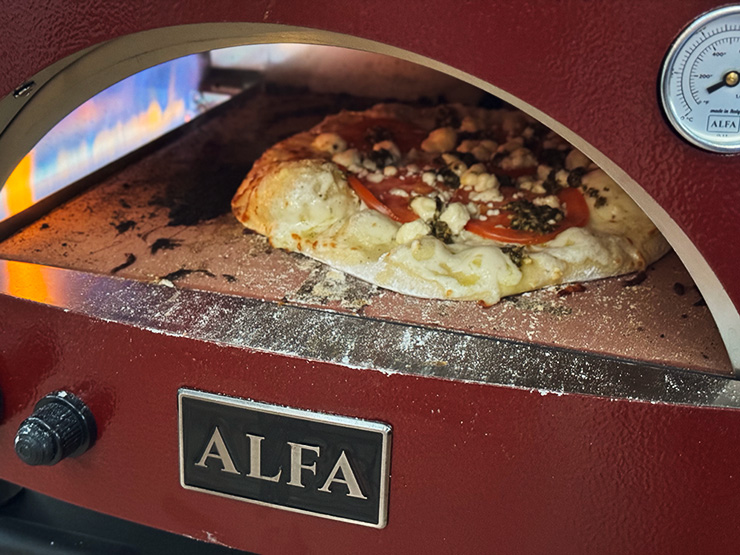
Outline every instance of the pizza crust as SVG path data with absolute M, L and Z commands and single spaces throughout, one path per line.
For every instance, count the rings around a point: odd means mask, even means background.
M 449 245 L 431 235 L 422 235 L 409 241 L 399 233 L 400 223 L 366 206 L 348 184 L 346 172 L 312 144 L 321 133 L 338 131 L 369 113 L 376 117 L 401 117 L 431 131 L 435 122 L 428 112 L 401 106 L 382 106 L 362 114 L 345 113 L 329 118 L 315 128 L 287 139 L 266 152 L 254 165 L 232 201 L 233 212 L 244 225 L 269 238 L 273 246 L 304 254 L 371 283 L 400 293 L 427 298 L 481 301 L 486 304 L 496 303 L 502 297 L 553 285 L 597 279 L 641 270 L 668 251 L 668 244 L 649 219 L 620 187 L 600 169 L 593 169 L 582 177 L 583 186 L 593 194 L 585 196 L 591 216 L 586 227 L 570 227 L 548 242 L 525 247 L 525 260 L 518 266 L 504 250 L 505 245 L 462 230 Z M 521 133 L 529 120 L 518 112 L 466 109 L 486 120 L 506 121 L 510 133 Z

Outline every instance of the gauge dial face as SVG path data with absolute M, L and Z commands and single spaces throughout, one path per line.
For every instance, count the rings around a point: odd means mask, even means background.
M 730 6 L 712 11 L 698 18 L 684 30 L 669 50 L 662 70 L 660 87 L 663 106 L 670 122 L 682 137 L 694 145 L 713 152 L 730 153 L 740 153 L 740 6 Z

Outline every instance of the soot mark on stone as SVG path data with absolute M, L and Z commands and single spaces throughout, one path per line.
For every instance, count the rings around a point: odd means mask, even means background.
M 111 272 L 113 274 L 117 273 L 117 272 L 130 266 L 135 263 L 136 259 L 135 255 L 131 253 L 126 253 L 126 261 L 112 269 Z
M 207 270 L 195 269 L 191 269 L 181 268 L 162 277 L 161 279 L 167 280 L 173 282 L 188 276 L 192 274 L 196 274 L 200 273 L 209 277 L 215 277 L 214 274 Z
M 182 244 L 182 240 L 166 238 L 159 238 L 151 245 L 150 250 L 151 254 L 155 254 L 161 250 L 173 250 Z
M 116 230 L 119 235 L 131 230 L 135 228 L 136 222 L 132 220 L 128 220 L 117 223 L 119 224 L 110 223 Z
M 152 199 L 150 205 L 162 206 L 168 209 L 168 226 L 189 226 L 213 219 L 229 212 L 231 200 L 238 187 L 251 168 L 251 162 L 239 163 L 227 163 L 222 159 L 229 154 L 223 153 L 213 144 L 206 144 L 188 167 L 178 172 L 167 185 L 163 194 Z

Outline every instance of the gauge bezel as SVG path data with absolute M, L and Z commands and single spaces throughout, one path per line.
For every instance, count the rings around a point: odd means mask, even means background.
M 740 5 L 732 5 L 715 9 L 703 14 L 691 22 L 678 36 L 672 44 L 666 55 L 661 68 L 659 89 L 663 111 L 674 129 L 681 137 L 691 144 L 710 152 L 726 154 L 740 154 L 740 133 L 735 144 L 729 145 L 725 142 L 720 143 L 696 134 L 685 122 L 681 121 L 670 98 L 669 92 L 671 68 L 675 66 L 678 57 L 684 50 L 685 45 L 695 34 L 699 29 L 716 20 L 731 15 L 740 15 Z

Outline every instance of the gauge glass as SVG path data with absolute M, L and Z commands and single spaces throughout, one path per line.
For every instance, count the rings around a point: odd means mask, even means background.
M 668 53 L 662 69 L 660 87 L 663 106 L 669 121 L 682 137 L 694 145 L 713 152 L 740 153 L 740 6 L 729 6 L 706 13 L 688 26 L 675 41 Z

